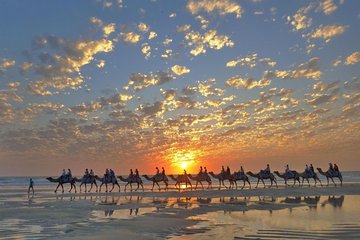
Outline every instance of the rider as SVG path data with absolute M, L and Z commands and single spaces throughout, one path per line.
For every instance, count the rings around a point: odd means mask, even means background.
M 139 178 L 139 172 L 137 168 L 135 170 L 135 177 L 138 178 Z
M 129 177 L 131 180 L 134 176 L 133 171 L 131 168 L 130 171 Z
M 162 169 L 162 175 L 165 176 L 165 170 L 163 166 Z
M 109 170 L 110 169 L 106 168 L 104 176 L 106 180 L 107 179 L 109 178 Z
M 65 180 L 66 174 L 65 168 L 64 170 L 63 168 L 61 177 L 64 181 Z
M 262 170 L 260 170 L 260 173 L 267 175 L 269 175 L 271 171 L 270 172 L 270 167 L 268 163 L 266 169 Z
M 207 169 L 208 168 L 204 167 L 204 174 L 207 175 Z
M 286 167 L 285 172 L 288 177 L 292 177 L 292 173 L 290 169 L 289 170 L 289 166 L 287 163 Z
M 306 164 L 305 169 L 305 174 L 308 175 L 309 175 L 310 171 L 308 164 Z
M 159 169 L 160 168 L 156 167 L 156 175 L 159 175 Z
M 240 172 L 243 176 L 245 173 L 242 165 L 240 168 Z
M 70 181 L 71 178 L 72 180 L 72 174 L 70 169 L 68 169 L 68 171 L 66 175 L 67 179 Z
M 311 163 L 309 168 L 311 172 L 311 174 L 314 174 L 315 173 L 314 168 L 312 164 Z
M 226 173 L 228 176 L 232 173 L 231 172 L 229 166 L 227 166 Z
M 87 168 L 86 168 L 84 173 L 84 177 L 86 180 L 89 176 L 89 172 Z
M 332 164 L 333 163 L 329 163 L 329 170 L 328 171 L 332 174 L 334 174 L 334 168 Z
M 184 175 L 187 175 L 187 173 L 185 169 L 184 170 Z
M 225 173 L 225 170 L 223 165 L 222 168 L 221 173 Z
M 203 169 L 201 165 L 200 168 L 198 175 L 202 175 L 203 173 Z
M 115 173 L 111 168 L 109 171 L 111 181 L 113 181 L 115 178 Z
M 339 174 L 339 169 L 337 165 L 338 164 L 334 164 L 334 170 L 335 174 Z
M 94 173 L 92 168 L 90 171 L 90 176 L 93 177 L 94 177 Z

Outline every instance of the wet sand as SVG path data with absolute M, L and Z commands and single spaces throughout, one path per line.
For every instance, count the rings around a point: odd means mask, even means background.
M 360 183 L 345 184 L 341 187 L 289 187 L 234 190 L 213 190 L 150 192 L 76 193 L 53 194 L 53 188 L 45 187 L 37 191 L 35 195 L 25 195 L 23 189 L 10 188 L 6 189 L 0 189 L 0 239 L 147 239 L 281 239 L 360 239 L 360 209 L 357 205 L 360 201 Z

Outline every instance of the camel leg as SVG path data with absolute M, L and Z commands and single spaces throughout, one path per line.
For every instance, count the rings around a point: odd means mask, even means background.
M 247 180 L 247 181 L 249 185 L 249 189 L 251 189 L 251 185 L 249 180 Z
M 142 188 L 142 191 L 144 191 L 144 188 L 142 183 L 140 184 Z
M 202 188 L 203 191 L 204 189 L 204 187 L 201 181 L 199 182 Z M 195 188 L 196 190 L 196 187 Z
M 213 184 L 209 181 L 207 181 L 208 183 L 208 189 L 211 189 L 213 187 L 211 185 Z
M 342 181 L 343 183 L 342 177 L 339 177 L 340 182 L 340 186 L 342 186 Z
M 192 192 L 192 185 L 189 181 L 190 189 Z
M 327 177 L 327 186 L 329 186 L 329 177 Z
M 259 177 L 255 188 L 257 188 L 260 180 Z
M 96 192 L 98 192 L 98 187 L 96 182 L 95 180 L 94 184 L 96 187 Z
M 126 183 L 124 190 L 125 193 L 126 191 L 127 185 L 130 183 Z
M 56 188 L 54 192 L 56 193 L 58 189 L 58 188 L 60 185 L 60 183 L 59 183 Z
M 137 181 L 137 189 L 135 190 L 136 192 L 139 188 L 140 185 Z
M 263 179 L 261 179 L 262 182 L 264 186 L 265 189 L 266 187 L 265 183 Z M 270 186 L 271 188 L 271 185 Z
M 116 183 L 117 187 L 118 185 L 119 191 L 120 193 L 120 187 L 119 183 Z
M 331 179 L 335 186 L 337 186 L 333 178 L 331 178 Z
M 157 185 L 159 189 L 159 192 L 161 190 L 160 185 L 159 186 L 158 182 L 155 182 Z
M 276 186 L 276 188 L 278 188 L 277 181 L 274 179 L 273 181 L 275 182 Z

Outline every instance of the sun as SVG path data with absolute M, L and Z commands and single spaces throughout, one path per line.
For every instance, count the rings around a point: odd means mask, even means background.
M 198 158 L 201 154 L 199 150 L 187 150 L 183 149 L 185 150 L 178 150 L 174 151 L 168 155 L 168 157 L 175 171 L 179 172 L 184 170 L 189 171 L 193 171 L 196 164 L 199 161 Z

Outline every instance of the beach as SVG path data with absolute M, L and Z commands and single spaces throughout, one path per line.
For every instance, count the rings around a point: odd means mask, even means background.
M 65 186 L 65 194 L 53 193 L 56 184 L 44 184 L 35 185 L 35 194 L 28 195 L 26 186 L 19 185 L 13 186 L 13 181 L 2 185 L 0 189 L 0 239 L 151 239 L 286 239 L 290 238 L 299 239 L 356 239 L 360 237 L 360 209 L 358 205 L 360 198 L 360 182 L 355 180 L 336 187 L 332 185 L 322 187 L 318 186 L 288 187 L 281 183 L 278 188 L 265 188 L 261 185 L 256 189 L 226 189 L 218 190 L 216 185 L 213 189 L 197 190 L 183 189 L 179 191 L 173 188 L 167 191 L 149 191 L 150 185 L 146 185 L 145 191 L 124 192 L 124 184 L 121 185 L 121 192 L 112 192 L 68 193 L 69 186 Z

